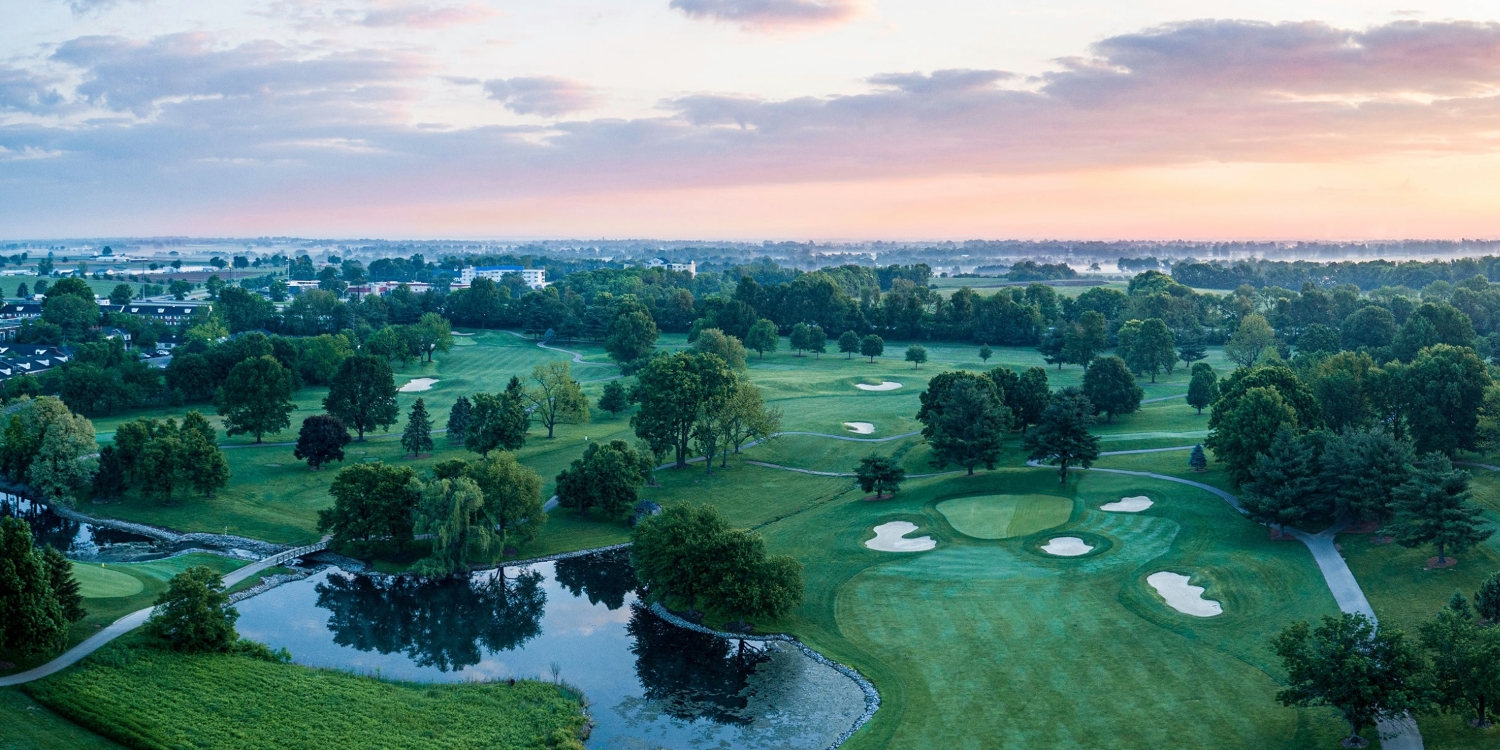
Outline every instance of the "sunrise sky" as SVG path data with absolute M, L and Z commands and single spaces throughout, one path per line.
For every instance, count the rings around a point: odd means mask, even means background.
M 1196 239 L 1500 238 L 1500 2 L 1327 0 L 1232 2 L 1053 0 L 1049 3 L 941 0 L 465 0 L 422 2 L 373 0 L 6 0 L 0 30 L 0 239 L 146 235 L 464 238 L 929 239 L 1006 238 Z

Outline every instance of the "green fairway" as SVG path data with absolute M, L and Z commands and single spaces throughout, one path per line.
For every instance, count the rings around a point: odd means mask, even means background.
M 112 598 L 130 596 L 142 591 L 145 585 L 140 578 L 97 564 L 89 564 L 73 562 L 73 574 L 80 584 L 80 594 L 86 598 Z
M 971 496 L 944 500 L 935 507 L 957 531 L 971 537 L 994 540 L 1028 535 L 1066 523 L 1073 512 L 1073 503 L 1070 499 L 1052 495 L 1001 495 Z

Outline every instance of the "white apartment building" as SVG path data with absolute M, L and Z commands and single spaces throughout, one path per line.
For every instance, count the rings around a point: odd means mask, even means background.
M 471 285 L 476 278 L 486 278 L 497 282 L 504 276 L 508 274 L 520 274 L 526 285 L 534 289 L 541 289 L 546 286 L 545 269 L 530 269 L 517 266 L 491 266 L 477 267 L 469 266 L 462 269 L 459 282 L 464 285 Z

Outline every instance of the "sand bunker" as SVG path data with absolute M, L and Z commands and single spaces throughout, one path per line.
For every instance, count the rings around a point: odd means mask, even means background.
M 1093 550 L 1093 546 L 1089 545 L 1079 538 L 1075 537 L 1057 537 L 1049 540 L 1048 544 L 1041 546 L 1042 550 L 1052 555 L 1068 557 L 1083 555 Z
M 399 388 L 399 392 L 418 392 L 430 390 L 439 380 L 434 378 L 417 378 L 410 381 Z
M 875 537 L 865 542 L 865 546 L 873 550 L 891 552 L 915 552 L 931 550 L 936 546 L 935 540 L 928 536 L 907 539 L 901 538 L 917 529 L 915 524 L 904 521 L 894 521 L 874 527 Z
M 1132 497 L 1124 497 L 1119 501 L 1101 505 L 1099 510 L 1111 512 L 1126 512 L 1131 513 L 1140 512 L 1152 507 L 1153 503 L 1147 496 L 1136 496 Z
M 1212 617 L 1222 614 L 1222 605 L 1217 601 L 1205 599 L 1201 595 L 1206 591 L 1204 587 L 1190 585 L 1188 576 L 1170 572 L 1158 572 L 1147 577 L 1147 581 L 1166 602 L 1170 606 L 1177 611 L 1197 617 Z
M 856 388 L 867 391 L 888 391 L 897 389 L 902 387 L 902 383 L 889 381 L 884 381 L 877 385 L 861 383 L 855 384 Z
M 844 422 L 843 425 L 846 429 L 857 434 L 872 434 L 874 431 L 874 424 L 866 422 Z

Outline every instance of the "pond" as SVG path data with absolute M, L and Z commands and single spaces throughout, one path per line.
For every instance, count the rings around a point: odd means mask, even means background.
M 107 527 L 71 520 L 52 511 L 46 505 L 10 493 L 0 493 L 0 517 L 14 516 L 26 521 L 31 528 L 35 545 L 51 545 L 70 558 L 84 560 L 120 561 L 146 559 L 163 555 L 169 552 L 150 537 Z
M 731 640 L 678 628 L 640 604 L 627 552 L 620 550 L 446 579 L 361 575 L 332 568 L 241 602 L 237 629 L 245 637 L 289 650 L 297 663 L 377 675 L 390 679 L 443 682 L 521 678 L 560 679 L 584 692 L 595 724 L 587 746 L 596 750 L 729 748 L 807 750 L 827 747 L 864 712 L 864 694 L 854 681 L 789 644 Z

